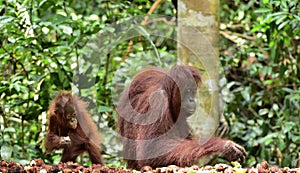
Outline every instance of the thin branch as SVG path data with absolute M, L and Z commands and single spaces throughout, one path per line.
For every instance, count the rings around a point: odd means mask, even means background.
M 229 40 L 237 44 L 238 43 L 237 38 L 237 37 L 242 38 L 248 40 L 255 40 L 256 38 L 254 36 L 252 37 L 239 33 L 229 32 L 224 31 L 220 31 L 220 34 Z
M 120 62 L 125 62 L 126 58 L 129 54 L 131 50 L 133 45 L 133 41 L 131 39 L 128 44 L 127 50 L 124 55 L 123 54 L 122 61 Z M 159 0 L 155 1 L 149 10 L 148 10 L 147 14 L 152 14 L 154 11 L 163 0 Z M 145 16 L 144 20 L 141 23 L 141 25 L 146 25 L 149 19 L 149 16 Z

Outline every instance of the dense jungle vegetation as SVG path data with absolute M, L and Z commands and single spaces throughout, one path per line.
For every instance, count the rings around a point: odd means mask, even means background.
M 52 99 L 59 90 L 72 90 L 90 102 L 89 107 L 104 139 L 102 146 L 105 163 L 110 165 L 124 165 L 120 154 L 122 149 L 115 130 L 117 97 L 121 89 L 130 81 L 132 76 L 144 66 L 153 65 L 168 67 L 176 63 L 176 42 L 169 38 L 176 38 L 176 10 L 170 0 L 163 1 L 151 14 L 147 14 L 154 2 L 145 0 L 121 1 L 85 0 L 78 1 L 70 0 L 1 0 L 0 5 L 0 128 L 1 159 L 12 160 L 22 163 L 26 163 L 33 158 L 41 158 L 50 163 L 57 163 L 60 159 L 60 151 L 45 155 L 44 139 L 47 127 L 47 110 Z M 229 125 L 230 131 L 227 137 L 244 146 L 249 154 L 245 165 L 252 166 L 264 160 L 280 166 L 299 166 L 300 154 L 300 54 L 300 5 L 298 0 L 220 0 L 220 95 L 224 103 L 223 113 Z M 146 14 L 151 20 L 151 24 L 142 24 Z M 89 164 L 88 156 L 82 155 L 81 162 Z

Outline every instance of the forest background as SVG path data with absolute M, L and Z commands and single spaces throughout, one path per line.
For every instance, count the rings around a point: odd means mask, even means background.
M 89 109 L 104 139 L 102 153 L 106 164 L 120 166 L 124 165 L 120 154 L 122 149 L 115 130 L 117 97 L 122 87 L 130 81 L 133 75 L 144 67 L 150 65 L 166 67 L 176 64 L 176 10 L 170 0 L 162 1 L 149 16 L 151 23 L 142 23 L 154 1 L 141 0 L 125 1 L 83 0 L 79 1 L 69 0 L 1 0 L 0 6 L 0 130 L 1 159 L 11 160 L 25 164 L 35 158 L 42 158 L 48 163 L 57 163 L 60 159 L 60 150 L 45 156 L 44 139 L 47 127 L 47 110 L 52 98 L 61 90 L 71 90 L 90 102 Z M 246 148 L 248 155 L 245 165 L 252 166 L 264 160 L 280 166 L 299 166 L 300 156 L 300 77 L 300 3 L 296 0 L 220 0 L 220 97 L 224 103 L 223 113 L 229 125 L 230 131 L 226 137 L 232 139 Z M 81 163 L 90 164 L 86 154 L 79 159 Z

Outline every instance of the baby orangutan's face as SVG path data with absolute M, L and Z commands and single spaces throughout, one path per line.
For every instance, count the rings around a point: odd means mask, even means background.
M 78 124 L 76 117 L 76 113 L 73 114 L 69 117 L 71 118 L 67 118 L 69 125 L 72 129 L 76 129 L 77 127 L 77 122 Z
M 78 122 L 77 119 L 75 110 L 73 106 L 74 105 L 67 105 L 65 108 L 65 113 L 68 124 L 68 128 L 69 127 L 73 129 L 76 129 L 77 127 Z

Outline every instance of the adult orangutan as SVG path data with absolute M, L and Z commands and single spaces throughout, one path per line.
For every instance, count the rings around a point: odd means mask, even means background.
M 195 140 L 191 134 L 190 128 L 187 122 L 187 118 L 194 113 L 196 108 L 195 97 L 198 86 L 201 82 L 200 72 L 191 66 L 180 65 L 167 70 L 153 67 L 138 73 L 130 84 L 123 92 L 120 98 L 117 110 L 118 112 L 118 130 L 122 137 L 123 149 L 123 155 L 127 163 L 129 168 L 140 169 L 144 166 L 159 167 L 174 164 L 182 167 L 191 165 L 202 158 L 216 154 L 224 155 L 229 161 L 239 160 L 244 161 L 246 153 L 243 147 L 229 140 L 213 137 L 207 139 Z
M 58 94 L 54 99 L 51 104 L 49 108 L 49 112 L 48 131 L 45 142 L 45 145 L 48 153 L 52 152 L 55 149 L 63 148 L 61 162 L 74 161 L 75 163 L 76 157 L 85 151 L 89 152 L 88 153 L 92 163 L 99 164 L 103 164 L 101 154 L 99 148 L 101 142 L 101 138 L 97 130 L 97 128 L 87 110 L 87 103 L 81 100 L 77 97 L 67 92 L 63 91 Z

